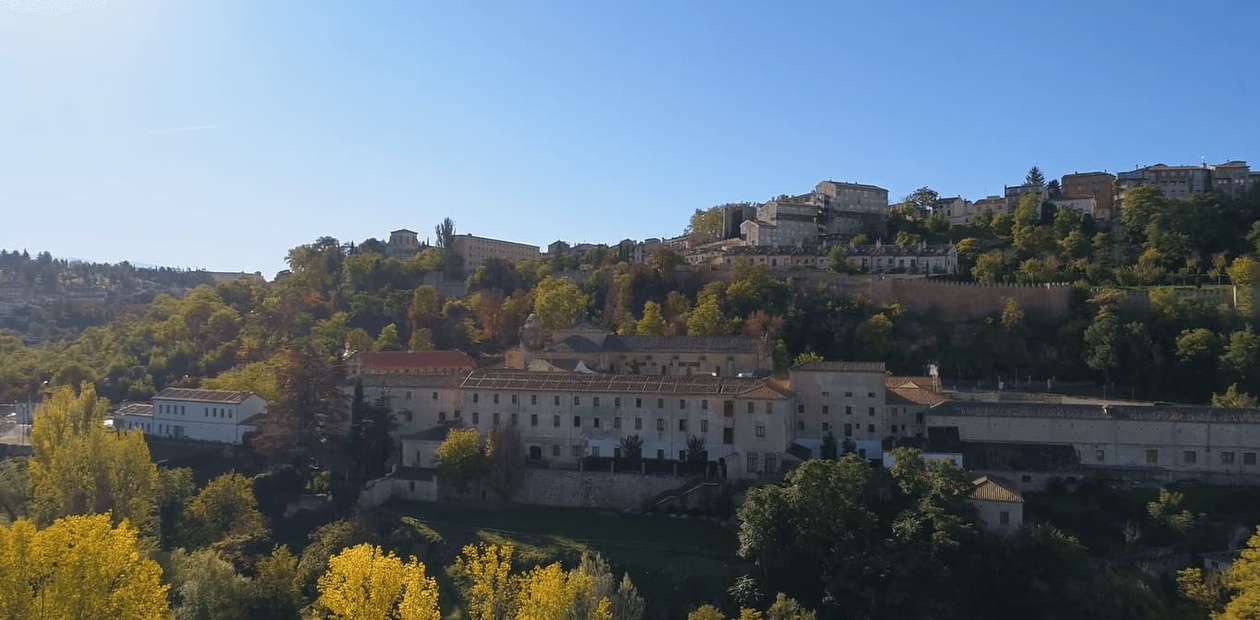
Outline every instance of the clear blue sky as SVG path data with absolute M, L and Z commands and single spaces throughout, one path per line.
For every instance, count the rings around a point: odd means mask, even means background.
M 605 242 L 678 233 L 694 208 L 806 191 L 826 178 L 881 184 L 897 199 L 922 185 L 976 199 L 1018 182 L 1033 163 L 1052 177 L 1075 171 L 1249 158 L 1260 168 L 1260 40 L 1255 31 L 1260 5 L 1256 0 L 1010 1 L 755 2 L 738 0 L 491 1 L 0 0 L 0 247 L 52 251 L 55 256 L 276 273 L 288 248 L 327 235 L 358 241 L 404 226 L 428 235 L 443 216 L 454 217 L 459 231 L 544 245 L 554 240 Z

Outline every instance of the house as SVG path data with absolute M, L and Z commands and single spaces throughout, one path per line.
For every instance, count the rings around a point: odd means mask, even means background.
M 844 258 L 851 266 L 874 274 L 947 275 L 956 273 L 958 269 L 957 251 L 953 244 L 943 245 L 929 245 L 925 243 L 913 245 L 884 244 L 878 240 L 872 245 L 850 246 Z
M 1071 209 L 1082 213 L 1091 217 L 1095 217 L 1098 212 L 1098 202 L 1096 198 L 1092 197 L 1075 198 L 1061 197 L 1049 200 L 1058 209 Z
M 950 399 L 942 391 L 939 377 L 911 377 L 887 376 L 885 380 L 888 432 L 890 436 L 902 438 L 926 438 L 925 416 L 928 409 Z
M 934 202 L 931 208 L 933 214 L 939 214 L 943 217 L 952 225 L 966 225 L 975 214 L 974 203 L 959 196 L 941 198 Z
M 405 259 L 414 255 L 419 252 L 421 248 L 417 233 L 408 229 L 398 229 L 390 233 L 389 240 L 386 245 L 386 253 L 388 257 L 399 259 Z
M 1061 177 L 1059 199 L 1076 200 L 1093 200 L 1093 210 L 1091 214 L 1097 221 L 1110 222 L 1115 219 L 1115 175 L 1105 172 L 1070 173 Z
M 858 454 L 864 458 L 877 459 L 882 457 L 882 440 L 887 434 L 885 380 L 885 365 L 881 362 L 860 362 L 825 361 L 799 364 L 789 369 L 789 384 L 794 397 L 795 415 L 794 435 L 796 442 L 818 454 L 822 438 L 829 432 L 840 442 L 853 441 Z
M 671 376 L 686 375 L 706 375 L 733 376 L 739 373 L 773 369 L 773 355 L 769 344 L 760 338 L 740 336 L 689 337 L 685 336 L 619 336 L 610 331 L 583 321 L 566 328 L 548 331 L 542 328 L 535 316 L 530 315 L 521 331 L 521 345 L 507 352 L 505 366 L 511 369 L 527 369 L 537 360 L 544 360 L 557 365 L 581 361 L 588 370 L 600 373 L 634 374 Z
M 267 402 L 251 392 L 178 388 L 167 388 L 153 397 L 148 407 L 137 404 L 123 407 L 116 413 L 121 425 L 120 430 L 138 429 L 151 436 L 221 443 L 240 443 L 246 433 L 254 431 L 257 418 L 266 411 Z
M 466 374 L 475 368 L 475 361 L 463 351 L 407 351 L 385 352 L 355 352 L 347 359 L 347 378 L 356 378 L 366 375 L 395 374 L 414 375 L 441 375 Z
M 723 268 L 729 269 L 743 261 L 756 265 L 764 265 L 774 270 L 795 269 L 825 269 L 828 265 L 828 255 L 815 247 L 793 246 L 746 246 L 730 248 L 721 254 L 713 264 Z
M 139 430 L 147 434 L 153 434 L 153 405 L 149 403 L 125 403 L 113 411 L 111 417 L 114 421 L 114 428 L 121 431 L 132 430 Z
M 1012 535 L 1023 526 L 1023 510 L 1024 498 L 1014 485 L 1000 478 L 989 476 L 983 476 L 973 481 L 974 487 L 968 495 L 968 501 L 976 507 L 980 521 L 989 531 L 1002 535 Z

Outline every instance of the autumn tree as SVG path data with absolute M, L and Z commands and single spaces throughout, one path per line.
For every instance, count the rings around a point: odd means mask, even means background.
M 533 292 L 535 314 L 543 327 L 547 329 L 559 329 L 573 324 L 579 320 L 586 309 L 589 301 L 587 297 L 575 283 L 567 278 L 558 278 L 549 276 L 538 283 Z
M 189 547 L 196 548 L 229 538 L 252 540 L 266 537 L 268 532 L 254 495 L 252 481 L 234 472 L 219 476 L 209 482 L 189 503 L 185 512 L 185 525 L 183 532 Z
M 0 510 L 10 523 L 28 517 L 28 507 L 31 501 L 31 488 L 28 467 L 28 459 L 24 457 L 12 457 L 0 461 Z
M 702 297 L 687 319 L 687 335 L 692 336 L 714 336 L 726 334 L 725 321 L 717 298 L 714 294 Z
M 174 616 L 176 620 L 237 620 L 245 617 L 246 605 L 249 595 L 249 580 L 237 573 L 235 567 L 213 550 L 203 549 L 190 552 L 179 549 L 172 553 L 170 561 L 171 569 L 170 580 L 175 600 Z
M 502 499 L 510 499 L 524 484 L 526 471 L 525 467 L 526 455 L 520 432 L 515 424 L 497 425 L 488 434 L 484 448 L 486 481 L 490 487 L 498 493 Z
M 270 620 L 298 620 L 301 616 L 301 610 L 303 603 L 298 559 L 285 546 L 276 546 L 270 555 L 260 558 L 255 565 L 255 574 L 250 583 L 247 607 L 251 618 L 266 618 Z
M 512 574 L 513 547 L 481 544 L 476 546 L 465 546 L 455 561 L 453 572 L 461 588 L 470 620 L 509 620 L 515 601 L 515 581 Z
M 652 301 L 647 301 L 644 306 L 642 318 L 638 321 L 636 331 L 637 335 L 646 336 L 662 336 L 666 334 L 667 329 L 667 325 L 662 313 L 660 305 L 656 302 Z
M 467 493 L 470 484 L 486 471 L 486 457 L 478 430 L 471 429 L 451 429 L 445 440 L 439 446 L 435 454 L 443 479 L 449 481 L 461 493 Z
M 329 560 L 329 568 L 318 580 L 319 597 L 315 605 L 331 618 L 341 620 L 390 620 L 394 618 L 406 618 L 410 620 L 440 620 L 437 583 L 426 574 L 425 566 L 414 559 L 403 560 L 374 546 L 363 544 L 346 549 Z
M 1229 408 L 1249 408 L 1256 407 L 1257 401 L 1256 397 L 1250 394 L 1239 391 L 1236 383 L 1230 385 L 1224 393 L 1218 394 L 1213 394 L 1210 405 L 1214 407 Z
M 33 454 L 29 462 L 29 475 L 33 493 L 32 511 L 39 523 L 49 523 L 57 518 L 69 515 L 110 513 L 116 522 L 126 520 L 145 528 L 152 524 L 155 513 L 158 474 L 142 434 L 138 431 L 115 433 L 104 426 L 107 402 L 97 398 L 93 385 L 85 384 L 77 396 L 70 386 L 59 389 L 37 410 L 31 434 Z
M 138 620 L 164 620 L 169 617 L 167 586 L 161 582 L 161 568 L 141 550 L 138 532 L 125 520 L 113 527 L 109 515 L 62 517 L 46 528 L 38 531 L 30 521 L 20 520 L 9 527 L 0 529 L 0 617 L 13 619 L 38 618 L 123 618 Z

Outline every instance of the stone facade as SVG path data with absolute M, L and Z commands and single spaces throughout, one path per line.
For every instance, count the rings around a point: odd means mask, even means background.
M 802 438 L 821 438 L 830 431 L 839 441 L 849 440 L 879 443 L 889 432 L 886 411 L 885 367 L 883 363 L 863 362 L 816 362 L 795 366 L 788 371 L 796 406 L 795 435 Z
M 1103 222 L 1112 222 L 1118 214 L 1115 210 L 1115 175 L 1104 172 L 1090 172 L 1064 175 L 1060 182 L 1060 198 L 1072 200 L 1077 199 L 1093 199 L 1093 217 L 1097 220 Z
M 452 248 L 456 255 L 460 256 L 463 262 L 465 272 L 471 274 L 488 260 L 492 258 L 504 260 L 512 263 L 541 260 L 540 246 L 475 236 L 470 234 L 456 235 L 452 243 Z

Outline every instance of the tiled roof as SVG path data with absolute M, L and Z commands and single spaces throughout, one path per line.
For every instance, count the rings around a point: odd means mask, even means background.
M 907 246 L 892 244 L 882 244 L 878 245 L 865 245 L 849 247 L 845 256 L 947 256 L 954 247 L 950 245 L 928 245 L 924 248 L 917 245 Z
M 949 401 L 933 407 L 931 413 L 948 416 L 980 416 L 1034 418 L 1055 418 L 1089 420 L 1110 420 L 1164 422 L 1198 422 L 1260 424 L 1260 408 L 1239 409 L 1235 408 L 1216 408 L 1201 406 L 1064 404 L 1026 403 L 990 403 Z
M 567 373 L 557 372 L 534 372 L 514 370 L 478 370 L 469 375 L 460 386 L 465 390 L 487 389 L 494 390 L 589 392 L 608 394 L 621 393 L 715 395 L 762 399 L 783 399 L 787 396 L 759 379 L 727 377 L 716 377 L 705 375 L 677 376 Z
M 793 366 L 791 370 L 798 371 L 848 372 L 885 373 L 886 369 L 884 362 L 831 361 L 824 361 L 820 362 L 810 362 Z
M 475 365 L 473 359 L 461 351 L 399 351 L 395 352 L 365 352 L 360 354 L 360 361 L 365 369 L 404 368 L 450 368 L 455 367 L 472 369 Z
M 1024 503 L 1024 498 L 1015 486 L 999 478 L 988 476 L 983 476 L 973 481 L 975 487 L 968 497 L 975 500 L 1017 503 Z
M 919 405 L 930 406 L 945 402 L 949 399 L 941 393 L 925 389 L 915 388 L 893 387 L 886 390 L 886 400 L 888 404 L 909 405 Z
M 166 388 L 155 396 L 153 400 L 173 400 L 228 404 L 240 404 L 254 394 L 252 392 L 244 391 L 209 390 L 181 388 Z
M 935 378 L 928 376 L 917 377 L 913 376 L 887 376 L 885 379 L 886 388 L 901 388 L 920 389 L 934 391 L 939 391 L 939 380 Z
M 458 374 L 440 375 L 436 374 L 428 375 L 391 374 L 373 375 L 365 375 L 357 378 L 367 388 L 387 387 L 396 388 L 451 387 L 458 387 L 468 373 L 460 373 Z
M 153 405 L 149 403 L 138 403 L 128 403 L 121 406 L 114 411 L 116 415 L 153 416 Z

